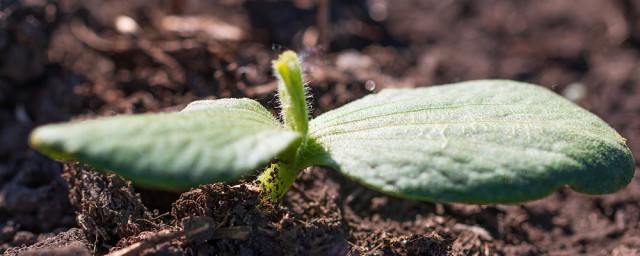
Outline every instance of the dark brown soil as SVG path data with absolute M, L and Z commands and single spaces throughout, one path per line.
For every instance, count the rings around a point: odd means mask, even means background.
M 240 0 L 218 1 L 102 1 L 0 0 L 0 245 L 5 255 L 92 255 L 126 251 L 127 255 L 498 255 L 640 255 L 640 178 L 636 177 L 626 189 L 606 196 L 586 196 L 565 188 L 544 199 L 520 205 L 482 205 L 438 204 L 393 198 L 365 188 L 330 169 L 314 168 L 304 171 L 281 204 L 265 211 L 256 209 L 257 191 L 250 183 L 205 185 L 180 195 L 137 188 L 115 176 L 94 172 L 87 166 L 52 161 L 27 147 L 27 133 L 37 125 L 66 120 L 120 114 L 173 111 L 198 98 L 251 97 L 273 110 L 275 85 L 269 65 L 282 47 L 303 51 L 316 115 L 386 87 L 412 87 L 484 78 L 505 78 L 540 84 L 572 99 L 603 118 L 624 136 L 640 164 L 640 4 L 635 1 L 562 0 L 404 1 L 367 0 L 339 1 L 270 1 Z M 137 26 L 115 25 L 129 17 L 137 22 Z

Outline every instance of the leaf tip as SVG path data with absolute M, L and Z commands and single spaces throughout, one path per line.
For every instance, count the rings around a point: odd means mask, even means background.
M 294 68 L 299 61 L 296 53 L 290 50 L 288 50 L 281 54 L 277 60 L 272 60 L 272 64 L 274 68 L 279 69 L 286 65 L 286 66 L 290 68 Z
M 37 149 L 41 149 L 45 143 L 43 139 L 47 136 L 43 135 L 47 133 L 43 132 L 43 127 L 36 127 L 30 134 L 28 140 L 29 145 L 33 148 Z
M 28 144 L 33 148 L 39 151 L 44 154 L 56 159 L 70 159 L 69 155 L 62 152 L 58 149 L 61 143 L 65 142 L 64 136 L 66 132 L 55 125 L 46 125 L 35 128 L 30 134 L 28 140 Z

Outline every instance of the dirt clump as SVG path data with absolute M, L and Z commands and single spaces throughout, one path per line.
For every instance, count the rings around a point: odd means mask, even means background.
M 81 256 L 94 254 L 89 250 L 90 246 L 89 241 L 86 237 L 84 230 L 73 228 L 67 231 L 61 232 L 55 236 L 43 240 L 28 247 L 15 247 L 5 251 L 4 255 L 10 256 L 19 255 L 26 256 L 55 255 L 53 256 L 62 255 L 76 255 Z
M 77 218 L 79 225 L 94 242 L 97 246 L 96 251 L 104 251 L 110 248 L 98 246 L 102 244 L 109 244 L 114 245 L 119 241 L 149 230 L 156 230 L 158 225 L 142 202 L 139 195 L 135 193 L 130 183 L 125 181 L 113 174 L 105 174 L 94 171 L 91 167 L 68 161 L 65 165 L 64 177 L 70 185 L 69 199 L 72 205 L 78 209 Z

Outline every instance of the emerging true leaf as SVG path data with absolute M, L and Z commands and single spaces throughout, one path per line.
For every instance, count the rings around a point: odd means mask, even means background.
M 100 168 L 114 171 L 138 184 L 167 189 L 184 189 L 208 182 L 235 180 L 242 175 L 262 167 L 280 153 L 296 146 L 302 141 L 299 133 L 281 129 L 279 122 L 257 102 L 249 99 L 220 99 L 222 100 L 198 101 L 191 104 L 181 112 L 122 116 L 73 123 L 49 125 L 38 128 L 31 135 L 30 142 L 33 146 L 55 158 L 73 159 L 88 163 Z
M 496 80 L 485 80 L 417 89 L 389 89 L 356 101 L 338 109 L 326 113 L 311 121 L 308 140 L 324 148 L 327 153 L 316 158 L 311 162 L 332 167 L 372 188 L 398 196 L 433 201 L 480 203 L 504 203 L 519 202 L 539 198 L 567 184 L 580 192 L 596 194 L 613 192 L 629 183 L 634 173 L 634 161 L 622 137 L 599 118 L 569 101 L 542 87 L 510 81 Z

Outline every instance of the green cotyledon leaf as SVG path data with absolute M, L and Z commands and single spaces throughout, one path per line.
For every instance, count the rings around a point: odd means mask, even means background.
M 312 164 L 329 166 L 374 189 L 398 196 L 428 201 L 482 203 L 514 203 L 540 198 L 565 185 L 569 185 L 579 192 L 597 194 L 614 192 L 629 183 L 634 173 L 634 162 L 630 151 L 622 137 L 598 117 L 543 87 L 506 80 L 483 80 L 416 89 L 387 89 L 321 115 L 310 122 L 308 144 L 322 149 L 326 153 L 309 160 Z
M 120 116 L 87 121 L 48 125 L 36 129 L 30 136 L 31 145 L 48 155 L 55 158 L 79 160 L 99 168 L 113 171 L 136 183 L 144 186 L 177 190 L 185 189 L 204 183 L 233 180 L 262 167 L 280 153 L 292 148 L 296 148 L 302 138 L 301 133 L 283 130 L 277 120 L 257 102 L 249 99 L 221 99 L 193 102 L 181 112 Z

